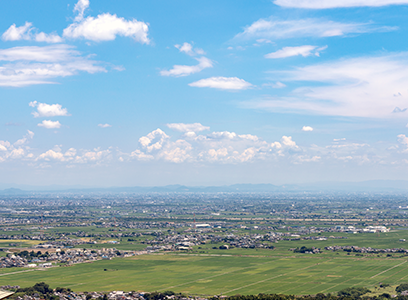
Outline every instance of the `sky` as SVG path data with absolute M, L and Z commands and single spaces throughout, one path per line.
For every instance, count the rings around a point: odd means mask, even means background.
M 1 4 L 0 19 L 0 188 L 21 185 L 42 186 L 54 185 L 98 187 L 123 186 L 156 186 L 172 184 L 197 185 L 222 185 L 244 183 L 294 184 L 329 181 L 408 180 L 408 4 L 408 0 L 279 0 L 172 1 L 164 0 L 143 1 L 121 0 L 37 1 L 17 0 Z

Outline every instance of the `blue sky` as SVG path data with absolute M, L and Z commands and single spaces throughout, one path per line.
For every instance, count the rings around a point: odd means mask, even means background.
M 4 187 L 15 185 L 51 185 L 115 186 L 180 184 L 195 185 L 218 185 L 240 183 L 303 183 L 319 181 L 358 181 L 374 179 L 408 179 L 408 0 L 350 0 L 196 1 L 40 1 L 17 0 L 2 6 L 0 16 L 0 182 Z

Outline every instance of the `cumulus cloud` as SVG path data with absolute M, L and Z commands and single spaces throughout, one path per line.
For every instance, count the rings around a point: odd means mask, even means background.
M 91 74 L 99 72 L 106 72 L 106 70 L 99 62 L 84 56 L 72 46 L 62 44 L 58 45 L 46 46 L 42 47 L 34 46 L 17 47 L 6 49 L 0 49 L 0 86 L 9 86 L 18 87 L 37 84 L 47 84 L 54 83 L 53 78 L 72 76 L 82 72 L 86 72 Z
M 344 139 L 336 139 L 330 145 L 322 146 L 313 145 L 307 146 L 301 146 L 296 143 L 291 136 L 284 135 L 279 141 L 268 142 L 255 135 L 249 134 L 243 134 L 227 131 L 217 131 L 206 134 L 195 134 L 187 138 L 185 130 L 193 130 L 179 125 L 179 132 L 183 133 L 180 138 L 170 136 L 160 129 L 155 130 L 139 139 L 139 147 L 130 153 L 125 153 L 111 147 L 107 149 L 96 148 L 92 150 L 71 148 L 62 151 L 63 145 L 57 145 L 52 148 L 33 153 L 28 144 L 35 134 L 30 131 L 21 139 L 13 143 L 0 140 L 0 163 L 18 160 L 41 168 L 50 167 L 54 164 L 62 164 L 68 167 L 73 167 L 78 164 L 87 164 L 100 165 L 114 162 L 133 161 L 151 161 L 175 163 L 220 164 L 235 164 L 263 162 L 285 162 L 289 164 L 304 164 L 323 163 L 332 165 L 337 162 L 340 166 L 347 162 L 357 165 L 389 164 L 393 165 L 406 161 L 406 153 L 408 153 L 408 138 L 404 133 L 397 136 L 398 143 L 384 152 L 365 143 L 350 142 Z M 176 124 L 191 125 L 193 124 L 173 123 Z M 401 159 L 397 162 L 398 154 Z
M 113 126 L 111 125 L 106 123 L 104 124 L 98 124 L 98 127 L 103 128 L 108 128 Z
M 169 137 L 162 130 L 158 128 L 147 135 L 140 138 L 139 142 L 142 146 L 144 148 L 149 152 L 153 151 L 154 150 L 158 150 L 162 148 L 163 144 Z
M 57 129 L 61 127 L 61 125 L 59 121 L 43 120 L 41 123 L 37 124 L 37 126 L 46 128 L 47 129 Z
M 99 164 L 103 162 L 111 159 L 111 149 L 101 150 L 100 148 L 96 148 L 92 150 L 83 150 L 79 151 L 74 148 L 70 148 L 64 153 L 59 146 L 52 149 L 48 150 L 42 153 L 33 159 L 34 161 L 43 162 L 64 162 L 69 164 L 66 166 L 72 166 L 76 164 L 83 164 L 88 163 Z
M 403 148 L 406 148 L 401 151 L 403 152 L 405 153 L 408 152 L 408 137 L 406 136 L 407 135 L 401 134 L 397 136 L 398 141 Z
M 59 43 L 63 41 L 63 39 L 55 33 L 47 34 L 43 32 L 39 32 L 36 28 L 32 26 L 32 23 L 27 22 L 22 26 L 17 27 L 16 24 L 11 25 L 2 35 L 2 39 L 5 41 L 31 40 L 34 40 L 38 42 Z
M 313 131 L 313 128 L 310 126 L 303 126 L 302 129 L 302 131 L 307 132 Z
M 209 59 L 205 57 L 201 57 L 199 58 L 194 58 L 200 63 L 197 65 L 192 66 L 184 65 L 174 65 L 172 69 L 168 70 L 163 70 L 159 73 L 163 76 L 171 76 L 178 77 L 187 76 L 196 73 L 200 72 L 205 69 L 213 67 L 213 62 Z
M 280 6 L 296 8 L 317 9 L 342 8 L 347 7 L 362 7 L 366 6 L 369 7 L 376 7 L 392 5 L 408 5 L 408 0 L 329 0 L 331 1 L 323 0 L 274 0 L 273 3 Z
M 138 21 L 136 19 L 128 20 L 109 13 L 104 13 L 94 17 L 89 16 L 85 18 L 84 13 L 85 9 L 89 6 L 89 1 L 85 0 L 79 0 L 75 6 L 73 11 L 77 13 L 74 22 L 64 29 L 63 34 L 64 37 L 74 39 L 84 39 L 97 42 L 114 40 L 118 36 L 129 37 L 143 44 L 149 44 L 150 42 L 148 35 L 148 24 L 144 22 Z
M 291 47 L 285 47 L 275 52 L 270 53 L 265 55 L 265 58 L 274 59 L 281 58 L 285 58 L 295 56 L 301 56 L 305 57 L 313 55 L 318 56 L 320 55 L 320 51 L 321 51 L 327 48 L 327 46 L 321 47 L 314 46 L 308 45 L 303 45 L 305 46 Z
M 30 150 L 28 143 L 33 139 L 34 135 L 33 131 L 27 130 L 27 133 L 20 139 L 13 143 L 6 141 L 0 140 L 0 162 L 5 162 L 9 160 L 15 160 L 20 159 L 24 160 L 28 158 L 32 157 L 32 153 L 29 152 Z
M 354 33 L 363 33 L 375 31 L 386 31 L 395 30 L 395 27 L 375 27 L 370 24 L 364 23 L 344 23 L 323 19 L 314 18 L 294 20 L 280 20 L 273 18 L 268 19 L 261 19 L 246 27 L 244 31 L 236 35 L 234 39 L 238 40 L 269 39 L 284 39 L 302 37 L 325 37 L 342 36 Z
M 51 105 L 44 103 L 37 103 L 37 101 L 29 102 L 29 106 L 33 107 L 37 107 L 37 112 L 32 113 L 35 118 L 42 117 L 66 116 L 70 116 L 66 108 L 62 108 L 62 105 L 58 104 L 51 104 Z
M 326 115 L 383 118 L 406 118 L 408 111 L 402 111 L 394 114 L 395 107 L 407 107 L 408 95 L 402 95 L 398 97 L 392 97 L 396 92 L 405 90 L 408 85 L 408 75 L 406 71 L 408 67 L 408 53 L 400 53 L 391 55 L 345 59 L 302 67 L 282 72 L 269 72 L 274 76 L 285 81 L 302 82 L 310 82 L 310 84 L 296 89 L 292 91 L 290 97 L 275 97 L 259 99 L 249 102 L 242 103 L 243 107 L 285 112 L 299 112 Z
M 253 85 L 246 81 L 242 79 L 235 77 L 210 77 L 212 78 L 202 79 L 200 80 L 189 84 L 189 86 L 196 87 L 207 87 L 220 89 L 231 90 L 244 90 L 253 87 Z
M 199 123 L 186 124 L 184 123 L 170 123 L 165 125 L 167 126 L 167 127 L 174 130 L 181 132 L 199 132 L 203 131 L 208 130 L 211 128 L 203 125 Z
M 175 163 L 190 162 L 197 162 L 242 163 L 268 159 L 275 159 L 295 155 L 299 155 L 302 151 L 295 141 L 289 136 L 283 136 L 280 142 L 269 143 L 254 135 L 248 134 L 238 134 L 234 132 L 222 131 L 199 135 L 194 132 L 188 130 L 199 129 L 195 131 L 203 129 L 201 124 L 184 124 L 176 123 L 172 127 L 181 132 L 185 132 L 184 137 L 174 141 L 166 134 L 162 130 L 158 129 L 139 139 L 140 147 L 131 153 L 127 158 L 144 161 L 157 160 L 161 160 Z M 187 133 L 192 133 L 188 137 Z

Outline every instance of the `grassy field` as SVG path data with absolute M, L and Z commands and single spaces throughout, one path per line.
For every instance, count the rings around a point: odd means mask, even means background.
M 71 288 L 76 291 L 108 291 L 115 290 L 158 291 L 171 290 L 195 295 L 276 293 L 293 294 L 310 294 L 336 292 L 344 288 L 354 286 L 364 286 L 374 290 L 381 283 L 388 283 L 394 285 L 408 281 L 408 256 L 397 253 L 388 256 L 384 254 L 362 254 L 325 251 L 320 254 L 296 254 L 288 249 L 302 246 L 323 248 L 332 245 L 345 245 L 368 246 L 375 248 L 405 248 L 407 244 L 398 240 L 402 238 L 408 239 L 408 231 L 402 230 L 383 234 L 354 234 L 338 233 L 332 235 L 348 237 L 344 239 L 329 239 L 325 241 L 302 240 L 296 241 L 280 241 L 274 250 L 264 249 L 236 249 L 224 250 L 212 249 L 220 244 L 209 244 L 198 246 L 188 253 L 172 253 L 145 255 L 128 258 L 118 258 L 110 261 L 106 260 L 65 267 L 57 267 L 44 270 L 0 269 L 0 285 L 19 285 L 25 287 L 43 281 L 54 287 L 61 286 Z M 112 247 L 137 248 L 141 245 L 125 243 Z M 93 245 L 99 248 L 108 244 Z
M 60 286 L 69 287 L 77 291 L 99 291 L 122 290 L 155 291 L 172 290 L 176 292 L 205 295 L 224 294 L 230 295 L 237 294 L 275 293 L 294 294 L 310 294 L 334 292 L 350 286 L 359 286 L 374 287 L 381 282 L 395 284 L 408 281 L 408 264 L 406 259 L 390 259 L 371 257 L 308 255 L 286 256 L 238 256 L 226 254 L 221 255 L 213 254 L 167 254 L 165 255 L 146 255 L 123 259 L 118 259 L 81 264 L 69 267 L 56 267 L 42 271 L 38 270 L 25 272 L 21 269 L 7 270 L 7 273 L 0 273 L 0 285 L 9 284 L 14 285 L 29 286 L 42 281 L 49 283 L 53 287 Z

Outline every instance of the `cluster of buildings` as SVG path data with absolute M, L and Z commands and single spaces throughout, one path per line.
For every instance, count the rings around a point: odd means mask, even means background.
M 24 267 L 27 266 L 27 262 L 28 263 L 26 259 L 19 256 L 12 255 L 9 257 L 0 257 L 0 268 L 20 267 Z
M 391 230 L 385 226 L 367 226 L 364 228 L 357 228 L 353 226 L 335 226 L 335 230 L 336 230 L 339 232 L 359 233 L 383 233 L 388 232 Z
M 329 246 L 324 248 L 327 250 L 334 251 L 358 252 L 356 253 L 408 253 L 408 249 L 402 248 L 395 248 L 381 249 L 369 247 L 348 246 Z
M 59 297 L 60 300 L 89 300 L 94 299 L 103 300 L 145 300 L 149 298 L 147 293 L 140 292 L 135 292 L 113 291 L 108 293 L 98 292 L 88 292 L 88 293 L 68 291 L 64 292 L 60 292 L 54 291 L 52 295 Z M 207 300 L 207 298 L 196 297 L 181 295 L 158 294 L 154 299 L 161 300 Z M 15 300 L 40 300 L 41 298 L 38 293 L 35 293 L 31 295 L 18 296 Z
M 10 254 L 6 257 L 0 257 L 0 268 L 21 267 L 29 267 L 33 268 L 38 267 L 52 267 L 52 263 L 56 263 L 56 262 L 68 264 L 68 265 L 73 264 L 106 259 L 104 260 L 110 260 L 116 257 L 127 257 L 149 253 L 146 251 L 128 251 L 118 250 L 114 248 L 106 248 L 91 250 L 89 249 L 74 248 L 70 249 L 65 249 L 61 251 L 61 249 L 54 249 L 55 252 L 48 253 L 37 257 L 22 257 L 17 254 Z

